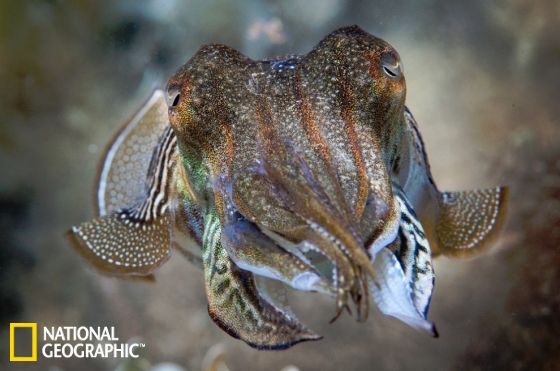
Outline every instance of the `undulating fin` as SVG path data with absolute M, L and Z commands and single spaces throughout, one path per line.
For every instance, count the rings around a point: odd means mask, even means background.
M 142 276 L 149 275 L 169 258 L 172 232 L 173 228 L 172 216 L 168 208 L 170 201 L 173 197 L 173 176 L 177 161 L 176 152 L 177 141 L 172 129 L 168 126 L 160 137 L 154 150 L 147 172 L 142 178 L 146 180 L 143 200 L 128 207 L 114 211 L 106 215 L 72 228 L 70 232 L 70 237 L 78 251 L 83 255 L 98 269 L 104 273 L 115 275 L 131 275 Z
M 440 201 L 439 214 L 435 228 L 440 252 L 445 255 L 456 256 L 467 256 L 480 251 L 487 247 L 500 230 L 500 226 L 504 223 L 506 214 L 505 209 L 508 191 L 504 186 L 489 189 L 459 192 L 442 192 Z
M 505 219 L 505 212 L 507 200 L 507 187 L 502 187 L 480 190 L 457 192 L 440 192 L 433 179 L 423 141 L 412 113 L 406 108 L 404 117 L 405 133 L 401 156 L 394 170 L 394 174 L 423 226 L 430 242 L 433 256 L 441 254 L 458 257 L 470 256 L 482 251 L 497 234 Z
M 163 90 L 155 90 L 153 94 L 137 113 L 126 123 L 113 139 L 107 148 L 98 172 L 97 195 L 96 200 L 99 216 L 104 216 L 118 210 L 123 209 L 142 201 L 145 196 L 145 181 L 153 154 L 153 150 L 157 145 L 160 137 L 169 124 L 167 108 Z
M 205 272 L 205 283 L 208 302 L 208 311 L 210 316 L 218 326 L 232 336 L 242 340 L 252 347 L 270 350 L 287 348 L 300 342 L 311 340 L 318 340 L 322 338 L 299 323 L 296 318 L 277 307 L 259 294 L 252 273 L 242 270 L 236 266 L 222 246 L 221 237 L 221 228 L 218 217 L 211 213 L 206 216 L 205 221 L 203 260 Z
M 170 224 L 167 216 L 163 216 L 150 222 L 138 221 L 131 219 L 129 213 L 125 212 L 116 213 L 87 222 L 73 228 L 69 234 L 75 248 L 97 269 L 102 273 L 120 276 L 132 275 L 142 276 L 149 275 L 169 258 L 170 254 Z

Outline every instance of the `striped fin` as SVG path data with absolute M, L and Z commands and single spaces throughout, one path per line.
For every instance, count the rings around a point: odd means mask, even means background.
M 74 243 L 75 248 L 98 269 L 104 273 L 115 275 L 137 275 L 142 276 L 149 275 L 169 258 L 173 226 L 172 215 L 168 208 L 174 190 L 173 185 L 173 175 L 176 168 L 177 158 L 177 141 L 170 126 L 167 126 L 154 149 L 152 159 L 148 168 L 146 187 L 143 200 L 128 207 L 117 210 L 71 229 L 69 236 Z
M 133 220 L 148 221 L 155 219 L 159 215 L 163 215 L 167 208 L 169 199 L 171 178 L 174 168 L 171 164 L 172 157 L 176 154 L 177 144 L 177 139 L 171 127 L 167 126 L 160 138 L 158 143 L 153 152 L 152 158 L 148 169 L 144 200 L 136 206 L 129 209 L 130 216 Z
M 99 216 L 104 216 L 118 210 L 135 204 L 145 197 L 145 181 L 152 158 L 152 149 L 157 146 L 160 136 L 169 125 L 166 101 L 162 90 L 155 90 L 151 97 L 123 128 L 118 132 L 108 147 L 98 172 L 97 201 L 98 212 Z
M 474 255 L 484 250 L 498 233 L 506 217 L 507 187 L 499 187 L 488 189 L 458 192 L 440 192 L 437 187 L 430 172 L 430 167 L 418 126 L 411 112 L 406 108 L 404 116 L 405 128 L 405 140 L 401 158 L 396 167 L 395 174 L 412 207 L 416 211 L 431 244 L 433 255 L 443 254 L 448 256 L 461 257 Z

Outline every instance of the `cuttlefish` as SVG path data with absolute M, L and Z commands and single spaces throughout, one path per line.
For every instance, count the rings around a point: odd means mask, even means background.
M 78 251 L 103 273 L 120 276 L 148 278 L 170 258 L 172 251 L 182 251 L 192 262 L 203 267 L 209 315 L 225 332 L 259 349 L 282 349 L 303 341 L 321 338 L 301 323 L 279 298 L 286 287 L 332 296 L 335 308 L 333 321 L 344 311 L 353 312 L 359 320 L 366 320 L 372 300 L 384 314 L 398 318 L 413 327 L 437 336 L 435 326 L 426 318 L 434 285 L 433 255 L 469 256 L 486 248 L 505 216 L 506 187 L 457 192 L 441 192 L 434 183 L 418 125 L 405 103 L 405 80 L 399 54 L 386 42 L 354 26 L 333 31 L 306 55 L 257 62 L 224 45 L 205 45 L 170 78 L 165 91 L 158 90 L 116 136 L 108 148 L 99 173 L 97 190 L 98 218 L 75 227 L 69 233 Z

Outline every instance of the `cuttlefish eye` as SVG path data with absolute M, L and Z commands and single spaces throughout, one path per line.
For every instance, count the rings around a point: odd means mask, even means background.
M 169 89 L 167 93 L 167 103 L 169 107 L 176 107 L 178 104 L 180 100 L 180 93 L 179 89 Z
M 386 54 L 381 57 L 380 65 L 382 69 L 386 76 L 392 79 L 398 79 L 402 72 L 402 68 L 400 60 L 395 56 L 391 54 Z

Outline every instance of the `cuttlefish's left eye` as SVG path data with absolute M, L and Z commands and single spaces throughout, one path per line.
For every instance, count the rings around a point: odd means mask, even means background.
M 400 60 L 392 54 L 385 54 L 381 59 L 380 64 L 381 68 L 386 76 L 392 79 L 397 79 L 401 76 L 402 72 L 402 66 Z

